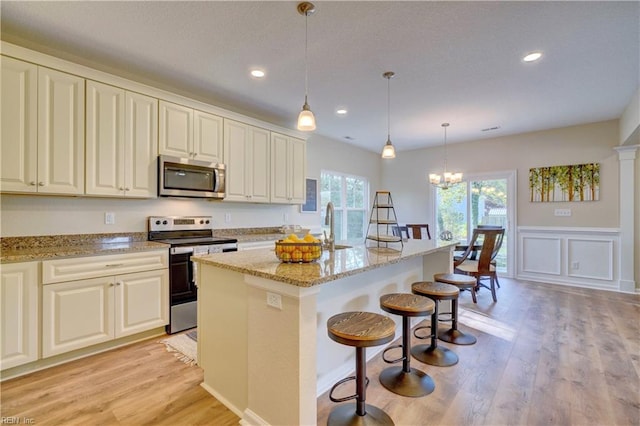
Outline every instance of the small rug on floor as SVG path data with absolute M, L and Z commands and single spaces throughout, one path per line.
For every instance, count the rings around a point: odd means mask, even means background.
M 168 352 L 172 352 L 179 360 L 189 365 L 196 365 L 197 353 L 197 329 L 195 329 L 184 333 L 175 335 L 159 341 L 165 345 Z

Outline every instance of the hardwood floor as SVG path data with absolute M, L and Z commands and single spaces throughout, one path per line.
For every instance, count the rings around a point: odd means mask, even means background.
M 471 346 L 458 346 L 439 342 L 459 354 L 459 364 L 449 367 L 432 367 L 411 359 L 412 366 L 428 373 L 435 380 L 436 388 L 432 394 L 419 398 L 406 398 L 389 393 L 378 383 L 377 376 L 386 366 L 377 355 L 368 365 L 368 375 L 371 379 L 367 392 L 367 402 L 385 410 L 398 425 L 640 425 L 640 296 L 525 282 L 500 278 L 502 288 L 498 290 L 498 302 L 494 304 L 488 291 L 480 290 L 477 306 L 467 292 L 461 295 L 461 328 L 477 336 L 478 342 Z M 239 419 L 199 386 L 203 370 L 180 363 L 157 338 L 4 382 L 0 386 L 1 415 L 32 419 L 37 425 L 236 425 Z M 325 393 L 318 398 L 318 424 L 325 424 L 330 410 L 336 406 Z M 353 391 L 347 385 L 343 395 Z

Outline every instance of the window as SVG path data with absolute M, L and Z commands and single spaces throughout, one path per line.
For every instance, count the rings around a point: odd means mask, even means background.
M 367 220 L 369 185 L 365 178 L 328 171 L 322 171 L 320 185 L 320 199 L 322 223 L 324 224 L 326 212 L 326 206 L 329 201 L 333 202 L 335 215 L 335 240 L 356 239 L 364 239 Z

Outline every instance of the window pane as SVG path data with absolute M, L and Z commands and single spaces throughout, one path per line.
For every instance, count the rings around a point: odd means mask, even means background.
M 347 239 L 360 239 L 364 238 L 365 212 L 362 210 L 348 210 L 347 213 Z
M 335 235 L 335 239 L 336 241 L 345 239 L 342 232 L 343 226 L 342 227 L 343 221 L 343 211 L 341 210 L 336 209 L 335 212 L 335 227 L 334 231 Z
M 346 198 L 347 196 L 346 204 L 347 208 L 364 208 L 364 182 L 360 179 L 353 177 L 345 177 L 346 185 Z
M 437 188 L 437 234 L 438 238 L 443 231 L 450 231 L 453 235 L 454 240 L 466 241 L 468 237 L 467 234 L 467 208 L 466 185 L 465 183 L 452 186 L 448 189 Z

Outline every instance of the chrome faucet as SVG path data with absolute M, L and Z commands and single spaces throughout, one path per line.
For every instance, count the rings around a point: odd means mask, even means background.
M 328 202 L 326 209 L 325 221 L 325 225 L 330 225 L 330 233 L 328 241 L 326 235 L 326 230 L 325 233 L 325 240 L 328 244 L 329 251 L 331 252 L 335 251 L 335 240 L 334 229 L 335 225 L 334 214 L 334 206 L 332 202 Z

